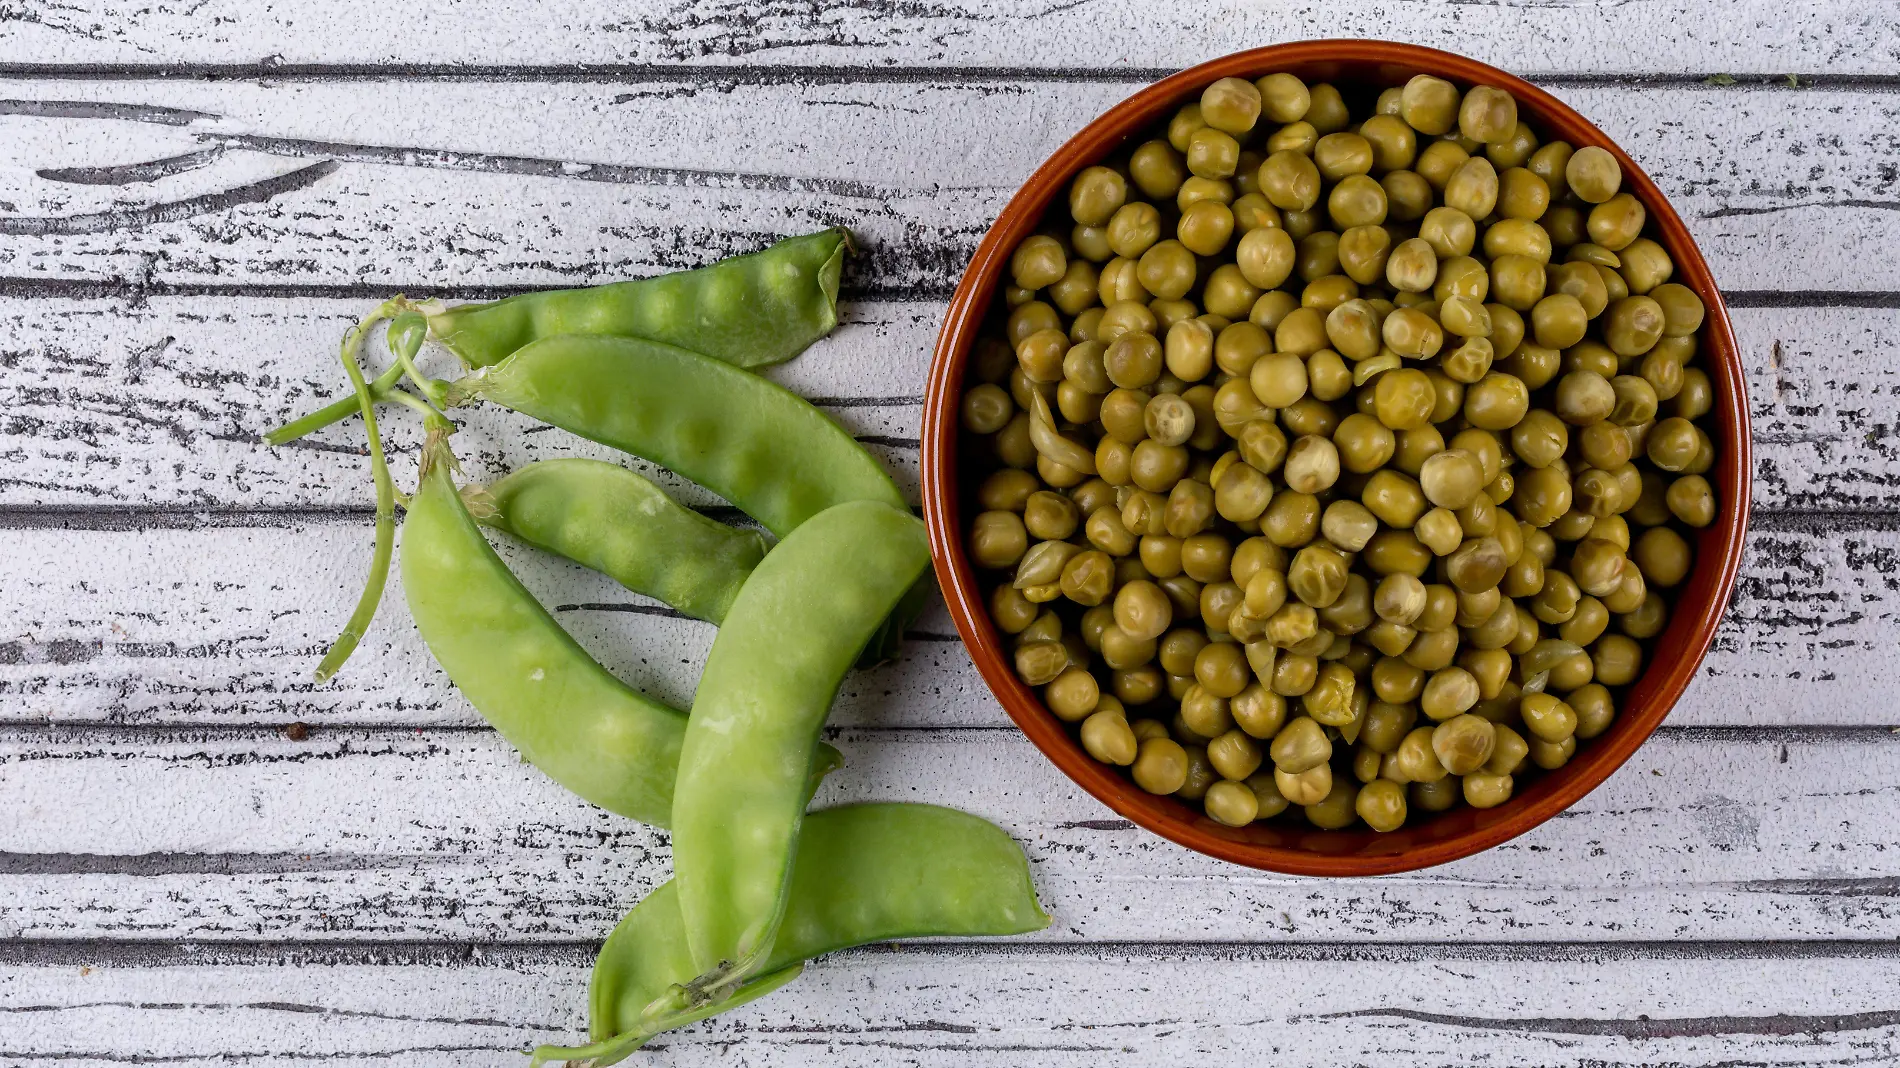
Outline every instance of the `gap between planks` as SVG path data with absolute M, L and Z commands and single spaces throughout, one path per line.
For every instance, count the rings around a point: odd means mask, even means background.
M 1229 962 L 1374 962 L 1443 961 L 1504 962 L 1764 961 L 1825 959 L 1900 960 L 1900 942 L 1892 940 L 1682 940 L 1619 942 L 1315 942 L 1131 941 L 1050 942 L 1020 936 L 1006 941 L 967 940 L 890 942 L 838 951 L 832 958 L 890 954 L 954 960 L 1164 958 Z M 597 940 L 520 942 L 361 941 L 353 942 L 0 939 L 0 966 L 54 967 L 99 966 L 154 968 L 184 966 L 341 966 L 354 965 L 468 967 L 555 965 L 591 966 L 601 943 Z
M 6 184 L 18 211 L 4 222 L 22 235 L 9 275 L 88 275 L 97 280 L 158 275 L 211 284 L 453 279 L 508 284 L 604 279 L 611 274 L 693 264 L 686 245 L 702 253 L 741 252 L 756 235 L 862 219 L 868 243 L 861 280 L 889 289 L 912 285 L 943 292 L 1008 192 L 1045 156 L 1036 148 L 1112 105 L 1118 86 L 1027 82 L 1014 86 L 866 85 L 848 101 L 835 86 L 763 87 L 750 93 L 771 100 L 721 100 L 713 127 L 740 128 L 741 140 L 682 143 L 668 131 L 705 118 L 708 102 L 674 97 L 735 96 L 728 88 L 544 85 L 548 122 L 454 123 L 440 116 L 520 111 L 510 102 L 531 84 L 332 83 L 283 86 L 265 81 L 21 82 L 0 89 L 32 106 L 96 114 L 127 93 L 166 105 L 162 128 L 39 119 L 18 123 L 24 154 L 53 172 L 173 158 L 207 143 L 272 147 L 224 153 L 225 168 L 181 177 L 153 193 L 166 218 L 201 210 L 184 247 L 144 231 L 108 241 L 93 231 L 147 217 L 126 215 L 108 187 L 51 184 L 24 168 Z M 1672 162 L 1656 175 L 1689 213 L 1723 280 L 1735 288 L 1897 288 L 1866 273 L 1886 259 L 1879 247 L 1893 190 L 1874 164 L 1892 149 L 1876 136 L 1893 96 L 1845 91 L 1805 98 L 1777 94 L 1712 96 L 1702 89 L 1566 89 L 1640 157 Z M 248 199 L 281 167 L 274 152 L 306 161 L 336 156 L 350 165 L 315 186 L 220 213 L 232 194 Z M 911 129 L 1001 124 L 979 151 L 919 153 Z M 335 114 L 391 113 L 404 116 L 373 126 L 335 124 Z M 614 110 L 624 96 L 666 98 L 649 108 Z M 185 113 L 216 114 L 202 129 L 177 129 Z M 1803 280 L 1786 277 L 1791 255 L 1811 268 Z M 624 218 L 672 220 L 666 227 L 614 224 Z M 387 100 L 407 86 L 430 101 Z M 391 164 L 427 169 L 428 174 L 386 174 Z M 1781 212 L 1801 212 L 1800 225 L 1782 225 Z M 297 105 L 284 94 L 323 97 Z
M 372 64 L 259 63 L 107 64 L 0 63 L 0 77 L 82 81 L 155 80 L 262 80 L 304 82 L 373 80 L 395 82 L 546 82 L 624 84 L 680 81 L 720 85 L 889 83 L 982 84 L 1005 82 L 1055 82 L 1143 85 L 1177 74 L 1182 67 L 929 66 L 775 65 L 746 66 L 585 63 L 552 65 Z M 1540 87 L 1685 88 L 1719 92 L 1800 91 L 1900 91 L 1900 75 L 1805 73 L 1731 75 L 1720 70 L 1689 72 L 1572 73 L 1566 72 L 1512 72 Z
M 485 301 L 564 287 L 557 285 L 477 285 L 447 286 L 425 283 L 408 284 L 234 283 L 176 282 L 155 279 L 95 279 L 0 276 L 0 298 L 29 298 L 87 300 L 139 300 L 152 297 L 202 297 L 378 301 L 398 292 L 452 301 Z M 1872 290 L 1735 290 L 1722 291 L 1729 308 L 1858 308 L 1883 310 L 1900 308 L 1900 291 Z M 839 295 L 842 302 L 946 303 L 953 291 L 934 287 L 882 287 L 853 285 L 848 277 Z
M 142 741 L 158 744 L 282 740 L 288 727 L 280 724 L 141 724 L 101 721 L 51 719 L 0 723 L 0 743 L 83 744 L 93 740 L 115 744 Z M 1651 737 L 1691 744 L 1749 743 L 1765 745 L 1806 744 L 1900 745 L 1900 725 L 1867 724 L 1665 725 L 1657 726 Z M 463 736 L 495 734 L 489 724 L 298 722 L 296 743 L 346 736 L 367 742 L 410 740 L 422 735 Z M 895 725 L 826 725 L 823 737 L 835 741 L 913 735 L 953 741 L 959 737 L 1015 732 L 1019 729 L 1011 722 L 960 725 L 907 724 Z M 927 634 L 910 640 L 932 640 Z M 960 640 L 948 635 L 941 640 Z
M 315 524 L 357 524 L 373 518 L 376 510 L 371 505 L 351 505 L 240 509 L 209 509 L 186 506 L 48 505 L 0 505 L 0 530 L 128 531 L 222 529 L 282 529 Z M 1835 534 L 1853 532 L 1884 532 L 1900 530 L 1900 512 L 1802 509 L 1766 510 L 1758 506 L 1751 514 L 1749 530 L 1765 533 Z M 695 507 L 696 512 L 729 525 L 750 525 L 746 516 L 734 507 Z

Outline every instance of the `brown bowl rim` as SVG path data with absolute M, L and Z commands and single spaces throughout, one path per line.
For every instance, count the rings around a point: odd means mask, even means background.
M 1352 39 L 1295 42 L 1238 52 L 1193 67 L 1148 86 L 1096 119 L 1052 154 L 1020 188 L 981 241 L 953 296 L 934 352 L 925 401 L 921 442 L 923 504 L 936 573 L 963 643 L 979 671 L 1018 727 L 1067 776 L 1121 816 L 1188 849 L 1248 867 L 1299 875 L 1364 876 L 1413 870 L 1450 862 L 1498 845 L 1543 823 L 1596 788 L 1647 740 L 1685 690 L 1712 642 L 1741 564 L 1750 506 L 1752 458 L 1744 373 L 1726 305 L 1690 233 L 1655 183 L 1620 147 L 1568 105 L 1521 79 L 1468 57 L 1420 46 Z M 1329 832 L 1265 823 L 1228 829 L 1173 798 L 1145 794 L 1117 770 L 1094 760 L 1011 670 L 962 544 L 955 442 L 964 365 L 1013 247 L 1029 234 L 1072 175 L 1152 125 L 1217 78 L 1329 67 L 1385 67 L 1392 79 L 1422 71 L 1468 86 L 1485 83 L 1507 89 L 1542 135 L 1610 150 L 1677 267 L 1673 279 L 1692 288 L 1708 307 L 1699 348 L 1716 393 L 1715 417 L 1721 440 L 1715 474 L 1721 505 L 1716 522 L 1696 536 L 1698 565 L 1678 594 L 1675 614 L 1610 731 L 1588 743 L 1566 767 L 1540 775 L 1502 807 L 1482 811 L 1463 806 L 1390 835 L 1356 831 Z

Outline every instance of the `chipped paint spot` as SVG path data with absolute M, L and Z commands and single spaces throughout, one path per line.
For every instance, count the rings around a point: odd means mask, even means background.
M 1721 849 L 1753 848 L 1759 844 L 1760 816 L 1741 802 L 1718 794 L 1705 794 L 1689 807 L 1699 814 L 1696 826 L 1711 844 Z

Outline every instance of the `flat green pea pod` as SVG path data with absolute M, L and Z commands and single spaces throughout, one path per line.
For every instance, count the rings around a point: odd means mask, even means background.
M 432 654 L 468 700 L 533 765 L 586 800 L 615 813 L 661 827 L 670 822 L 676 772 L 688 717 L 627 687 L 584 651 L 527 591 L 488 544 L 457 492 L 450 474 L 454 461 L 441 431 L 432 431 L 423 450 L 421 483 L 404 520 L 400 564 L 409 609 Z M 835 766 L 836 752 L 813 754 L 814 769 Z
M 749 574 L 769 548 L 759 531 L 726 526 L 679 504 L 643 476 L 618 465 L 590 459 L 568 458 L 530 463 L 483 489 L 465 488 L 463 492 L 477 521 L 605 574 L 632 591 L 653 597 L 689 616 L 718 624 Z
M 357 328 L 361 332 L 382 318 L 396 317 L 401 325 L 392 324 L 389 345 L 400 361 L 368 385 L 375 401 L 401 400 L 398 382 L 406 373 L 432 402 L 441 383 L 423 378 L 413 362 L 425 334 L 452 350 L 467 368 L 491 366 L 539 338 L 572 333 L 641 338 L 682 347 L 745 369 L 782 363 L 829 334 L 837 325 L 836 307 L 843 256 L 853 248 L 848 230 L 840 227 L 779 242 L 759 252 L 726 259 L 703 268 L 587 288 L 527 293 L 488 303 L 447 306 L 435 301 L 413 302 L 399 296 L 379 307 Z M 358 413 L 359 403 L 352 395 L 264 434 L 266 444 L 283 445 Z
M 675 870 L 687 943 L 701 975 L 684 993 L 691 1003 L 722 1000 L 755 974 L 768 956 L 785 910 L 786 890 L 802 822 L 812 749 L 843 677 L 862 648 L 930 564 L 924 525 L 909 513 L 871 500 L 839 504 L 798 527 L 767 556 L 742 588 L 707 656 L 681 752 L 673 814 Z
M 839 227 L 783 240 L 759 252 L 725 259 L 703 268 L 587 288 L 526 293 L 490 303 L 445 307 L 431 303 L 418 306 L 427 319 L 430 336 L 452 351 L 469 367 L 492 366 L 533 341 L 564 334 L 641 338 L 685 348 L 745 369 L 784 362 L 831 332 L 837 325 L 836 305 L 843 257 L 851 247 L 849 231 Z
M 808 402 L 777 385 L 712 358 L 668 345 L 623 338 L 563 336 L 533 342 L 502 361 L 451 383 L 445 403 L 457 406 L 485 399 L 658 464 L 718 494 L 782 539 L 804 521 L 841 502 L 866 500 L 904 509 L 908 505 L 880 464 L 842 428 Z
M 650 1016 L 644 1011 L 676 985 L 691 981 L 698 972 L 685 942 L 676 883 L 670 881 L 653 891 L 616 926 L 597 958 L 590 985 L 590 1046 L 577 1048 L 543 1047 L 534 1051 L 535 1064 L 554 1059 L 588 1059 L 598 1068 L 617 1063 L 656 1034 L 730 1009 L 775 990 L 797 976 L 806 960 L 852 946 L 910 937 L 1010 935 L 1044 929 L 1050 920 L 1037 903 L 1023 851 L 1006 833 L 978 817 L 934 805 L 874 803 L 818 811 L 807 816 L 791 881 L 785 917 L 759 977 L 725 1000 L 669 1017 Z

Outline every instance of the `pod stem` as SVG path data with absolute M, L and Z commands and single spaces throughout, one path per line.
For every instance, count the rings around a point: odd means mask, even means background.
M 301 438 L 360 412 L 361 405 L 358 397 L 351 395 L 309 413 L 266 433 L 262 439 L 267 445 L 280 446 Z M 385 371 L 368 385 L 373 398 L 380 399 L 393 389 L 404 374 L 404 368 L 397 364 Z
M 440 416 L 448 386 L 446 381 L 428 378 L 414 362 L 426 334 L 419 333 L 407 344 L 390 344 L 397 362 L 369 382 L 368 389 L 374 405 L 398 400 L 399 384 L 406 376 Z M 359 397 L 350 395 L 267 432 L 262 439 L 265 444 L 279 447 L 362 412 L 362 406 Z M 359 343 L 374 323 L 433 306 L 434 302 L 415 303 L 399 295 L 378 306 L 356 328 Z
M 764 962 L 771 947 L 772 937 L 760 938 L 760 947 L 743 952 L 736 960 L 723 961 L 703 974 L 683 984 L 676 984 L 647 1007 L 642 1018 L 667 1015 L 670 1011 L 691 1012 L 728 999 L 736 995 Z
M 386 329 L 386 343 L 406 377 L 429 403 L 429 407 L 438 414 L 448 383 L 428 378 L 414 362 L 428 336 L 427 318 L 400 294 L 390 301 L 401 311 Z
M 487 384 L 486 376 L 490 368 L 484 367 L 448 382 L 442 398 L 443 406 L 447 408 L 463 407 L 481 398 Z
M 422 482 L 438 465 L 445 465 L 452 474 L 459 474 L 461 469 L 458 461 L 448 444 L 449 435 L 455 431 L 454 425 L 444 420 L 430 423 L 420 454 L 418 477 L 418 493 Z
M 741 984 L 717 1002 L 696 1005 L 684 1004 L 679 996 L 684 987 L 677 984 L 644 1010 L 639 1020 L 628 1030 L 601 1041 L 578 1047 L 540 1046 L 532 1051 L 530 1068 L 538 1068 L 549 1061 L 563 1061 L 586 1068 L 606 1068 L 623 1060 L 659 1034 L 734 1007 L 779 987 L 801 972 L 804 966 L 801 962 Z
M 366 583 L 351 617 L 318 666 L 314 677 L 319 684 L 329 681 L 353 652 L 374 617 L 386 585 L 394 546 L 395 490 L 382 445 L 380 430 L 375 417 L 373 397 L 355 356 L 364 337 L 374 324 L 387 316 L 390 305 L 385 303 L 345 334 L 338 355 L 355 392 L 357 407 L 365 422 L 370 459 L 377 499 L 374 551 Z
M 422 414 L 430 431 L 444 427 L 452 427 L 447 418 L 437 407 L 427 399 L 421 398 L 399 388 L 393 388 L 386 393 L 386 399 L 400 403 Z
M 659 1032 L 630 1031 L 599 1042 L 577 1047 L 566 1047 L 547 1045 L 536 1047 L 532 1052 L 529 1068 L 539 1068 L 550 1061 L 562 1061 L 585 1068 L 600 1068 L 617 1063 L 640 1048 Z
M 462 486 L 458 491 L 465 508 L 476 522 L 488 526 L 494 526 L 500 529 L 506 529 L 505 525 L 497 522 L 501 514 L 499 502 L 485 485 L 471 483 Z
M 659 1034 L 689 1022 L 701 1009 L 690 1006 L 682 1007 L 672 993 L 680 988 L 676 985 L 668 994 L 649 1005 L 633 1028 L 607 1039 L 581 1047 L 540 1046 L 532 1052 L 530 1068 L 536 1068 L 551 1060 L 567 1061 L 570 1065 L 578 1063 L 587 1068 L 605 1068 L 621 1061 Z

